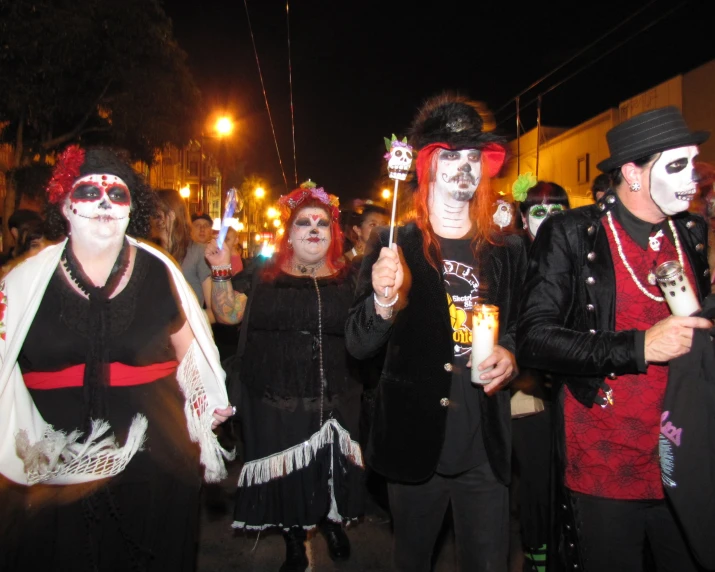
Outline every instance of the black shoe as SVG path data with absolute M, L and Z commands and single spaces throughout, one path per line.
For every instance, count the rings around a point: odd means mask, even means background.
M 306 553 L 305 542 L 307 535 L 305 531 L 301 528 L 296 527 L 282 533 L 286 544 L 286 559 L 280 568 L 278 572 L 305 572 L 309 566 L 309 562 Z
M 350 542 L 341 524 L 335 523 L 331 521 L 325 520 L 318 526 L 321 532 L 327 541 L 328 551 L 330 556 L 333 561 L 345 560 L 349 558 L 350 554 Z

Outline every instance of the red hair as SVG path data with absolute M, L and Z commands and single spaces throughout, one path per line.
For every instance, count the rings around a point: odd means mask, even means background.
M 315 198 L 307 198 L 291 214 L 284 225 L 285 231 L 281 236 L 276 246 L 277 253 L 270 263 L 266 267 L 263 277 L 265 281 L 272 281 L 279 275 L 283 267 L 289 263 L 293 255 L 293 251 L 288 242 L 289 236 L 289 230 L 298 214 L 307 208 L 319 208 L 324 211 L 330 220 L 331 242 L 325 257 L 325 261 L 332 274 L 343 269 L 345 263 L 342 257 L 343 253 L 343 235 L 338 221 L 332 215 L 332 207 Z
M 425 167 L 429 167 L 418 180 L 418 186 L 414 196 L 414 204 L 416 215 L 416 224 L 423 234 L 423 253 L 429 264 L 439 272 L 442 259 L 441 251 L 438 238 L 430 223 L 428 206 L 430 186 L 434 181 L 436 174 L 436 162 L 435 158 L 442 148 L 437 145 L 429 149 L 423 149 L 420 153 L 427 151 L 421 162 Z M 473 223 L 474 234 L 471 243 L 472 250 L 475 256 L 480 245 L 485 242 L 494 243 L 494 238 L 491 229 L 494 204 L 499 197 L 492 187 L 489 173 L 492 169 L 485 163 L 489 160 L 483 152 L 481 156 L 482 175 L 474 196 L 470 201 L 469 211 L 470 219 Z

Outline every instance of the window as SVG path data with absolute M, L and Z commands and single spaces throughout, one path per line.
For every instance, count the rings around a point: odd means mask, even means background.
M 579 184 L 584 184 L 589 182 L 589 154 L 587 153 L 577 158 L 577 180 Z
M 190 161 L 189 164 L 189 175 L 195 177 L 199 175 L 198 162 L 196 161 Z

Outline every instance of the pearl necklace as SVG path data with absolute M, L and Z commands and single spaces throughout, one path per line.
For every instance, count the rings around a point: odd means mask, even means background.
M 634 282 L 641 292 L 651 299 L 657 302 L 661 302 L 665 301 L 665 297 L 656 296 L 647 290 L 637 278 L 632 268 L 625 257 L 620 239 L 612 219 L 610 210 L 607 214 L 608 221 L 614 237 L 619 255 L 624 265 Z M 673 235 L 675 248 L 677 252 L 678 258 L 681 268 L 684 268 L 682 252 L 677 232 L 671 218 L 668 218 L 668 223 Z

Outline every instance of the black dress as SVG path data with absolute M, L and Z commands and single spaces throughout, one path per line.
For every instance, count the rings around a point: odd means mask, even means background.
M 147 384 L 106 388 L 106 417 L 119 444 L 123 444 L 132 418 L 139 412 L 148 418 L 147 440 L 119 476 L 81 485 L 9 487 L 8 499 L 18 518 L 4 545 L 5 569 L 16 570 L 188 571 L 195 570 L 200 480 L 198 447 L 190 441 L 183 411 L 183 398 L 174 373 Z M 109 302 L 109 323 L 105 337 L 106 363 L 117 362 L 135 367 L 176 360 L 170 337 L 185 321 L 172 294 L 171 279 L 163 262 L 138 248 L 132 275 L 125 289 Z M 86 361 L 89 301 L 75 292 L 58 269 L 51 279 L 18 358 L 23 373 L 57 371 Z M 29 391 L 42 417 L 53 427 L 68 432 L 83 428 L 85 405 L 82 386 Z
M 320 294 L 320 304 L 314 280 L 309 277 L 297 277 L 282 273 L 272 282 L 257 281 L 251 296 L 246 343 L 240 366 L 241 399 L 240 414 L 246 461 L 239 481 L 234 528 L 263 529 L 274 526 L 312 528 L 325 517 L 337 521 L 357 518 L 363 514 L 364 493 L 362 455 L 357 440 L 359 420 L 361 387 L 354 374 L 354 362 L 347 353 L 344 341 L 344 326 L 353 296 L 354 282 L 346 271 L 336 276 L 316 279 Z M 322 388 L 320 380 L 321 346 L 326 383 Z M 318 326 L 322 327 L 322 345 Z

